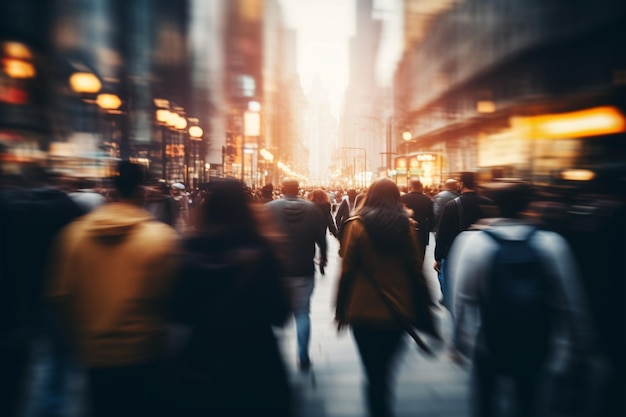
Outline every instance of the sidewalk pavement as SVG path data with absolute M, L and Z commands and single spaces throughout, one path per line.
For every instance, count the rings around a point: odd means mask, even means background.
M 311 305 L 312 332 L 310 354 L 313 365 L 311 373 L 299 373 L 296 363 L 296 339 L 294 323 L 290 323 L 280 335 L 283 348 L 294 390 L 299 417 L 361 417 L 367 415 L 363 394 L 363 377 L 359 357 L 350 331 L 345 331 L 338 335 L 333 321 L 334 313 L 333 307 L 336 284 L 340 270 L 340 259 L 337 254 L 338 242 L 329 234 L 328 264 L 325 275 L 316 274 L 316 286 Z M 419 352 L 413 340 L 407 336 L 405 346 L 397 365 L 395 391 L 395 409 L 397 417 L 465 417 L 469 415 L 468 400 L 468 376 L 467 371 L 452 363 L 444 349 L 436 358 L 430 358 Z M 427 248 L 424 270 L 436 300 L 440 298 L 439 286 L 435 272 L 432 268 L 434 244 Z M 451 320 L 448 312 L 442 309 L 438 315 L 445 336 L 451 331 Z

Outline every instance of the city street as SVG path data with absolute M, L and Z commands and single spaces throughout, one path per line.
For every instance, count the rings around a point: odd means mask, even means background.
M 367 415 L 363 399 L 361 365 L 350 331 L 345 331 L 338 335 L 333 322 L 333 303 L 336 284 L 340 269 L 340 259 L 337 254 L 338 241 L 329 235 L 329 260 L 325 275 L 316 274 L 316 287 L 311 306 L 312 323 L 311 354 L 313 369 L 310 374 L 300 373 L 296 366 L 296 337 L 293 322 L 286 328 L 281 337 L 295 392 L 299 417 L 361 417 Z M 430 358 L 419 352 L 413 340 L 407 336 L 405 348 L 398 364 L 396 376 L 396 397 L 395 408 L 397 417 L 466 417 L 468 413 L 468 373 L 451 362 L 444 350 L 435 358 Z M 437 299 L 440 295 L 435 271 L 432 269 L 434 244 L 427 248 L 425 270 L 429 282 Z M 439 316 L 445 333 L 450 333 L 450 315 L 442 310 Z

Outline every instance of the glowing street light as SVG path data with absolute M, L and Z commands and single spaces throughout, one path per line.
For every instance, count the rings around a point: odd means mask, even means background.
M 94 94 L 99 92 L 102 88 L 102 84 L 96 75 L 92 73 L 88 72 L 77 72 L 70 75 L 69 82 L 70 86 L 74 92 L 81 94 Z
M 121 99 L 117 95 L 108 93 L 98 94 L 96 101 L 97 105 L 104 110 L 111 111 L 119 109 L 121 107 L 122 103 Z
M 203 131 L 201 127 L 197 126 L 191 126 L 189 129 L 189 134 L 192 139 L 201 139 L 203 135 Z

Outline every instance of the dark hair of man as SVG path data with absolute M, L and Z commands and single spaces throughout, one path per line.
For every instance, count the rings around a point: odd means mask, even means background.
M 121 161 L 117 166 L 118 174 L 114 179 L 114 185 L 119 194 L 122 198 L 129 199 L 135 197 L 145 179 L 145 169 L 142 165 L 133 163 L 129 161 Z
M 288 195 L 297 195 L 299 191 L 299 184 L 297 180 L 291 179 L 286 179 L 285 181 L 284 179 L 282 186 L 282 190 L 283 194 Z
M 460 180 L 463 184 L 464 187 L 471 190 L 474 190 L 476 186 L 475 183 L 475 174 L 472 172 L 462 172 L 460 176 Z
M 516 218 L 527 208 L 532 196 L 532 189 L 530 185 L 526 183 L 493 183 L 486 187 L 485 194 L 494 200 L 498 206 L 501 217 L 512 218 Z
M 423 186 L 420 180 L 411 180 L 411 187 L 412 191 L 421 192 L 423 191 Z

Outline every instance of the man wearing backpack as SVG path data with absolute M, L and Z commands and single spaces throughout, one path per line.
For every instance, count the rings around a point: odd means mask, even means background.
M 453 281 L 453 313 L 455 321 L 454 341 L 458 350 L 468 353 L 459 336 L 465 328 L 465 321 L 473 307 L 479 318 L 478 327 L 471 332 L 474 339 L 473 364 L 473 415 L 484 417 L 499 415 L 496 409 L 498 403 L 499 377 L 506 377 L 512 380 L 516 399 L 515 416 L 537 416 L 538 384 L 547 369 L 562 371 L 575 352 L 588 352 L 591 348 L 591 329 L 573 257 L 565 240 L 557 233 L 539 229 L 535 224 L 520 217 L 530 199 L 531 189 L 526 183 L 499 183 L 492 186 L 493 198 L 498 204 L 502 217 L 483 221 L 468 231 L 461 233 L 455 240 L 450 252 L 449 278 Z
M 444 207 L 440 217 L 434 254 L 435 261 L 434 268 L 437 272 L 442 296 L 442 303 L 451 310 L 451 301 L 448 293 L 450 289 L 446 259 L 450 248 L 457 235 L 482 218 L 489 217 L 495 206 L 492 200 L 477 193 L 474 172 L 463 172 L 460 176 L 460 186 L 462 195 L 449 201 Z

